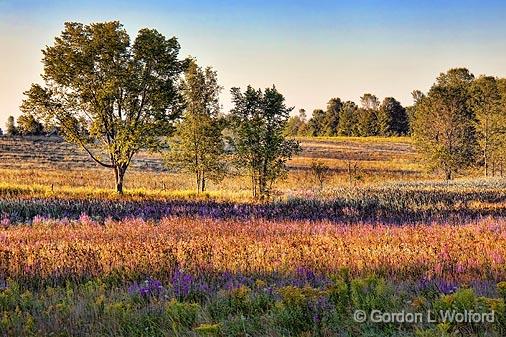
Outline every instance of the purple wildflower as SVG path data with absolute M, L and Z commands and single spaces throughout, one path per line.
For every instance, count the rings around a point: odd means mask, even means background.
M 187 298 L 192 290 L 193 284 L 193 276 L 184 272 L 178 268 L 174 271 L 171 282 L 173 289 L 175 297 L 179 299 L 183 299 Z
M 143 298 L 159 297 L 164 294 L 166 290 L 160 281 L 150 278 L 149 278 L 140 284 L 136 283 L 132 284 L 128 289 L 129 294 L 135 296 L 139 296 Z

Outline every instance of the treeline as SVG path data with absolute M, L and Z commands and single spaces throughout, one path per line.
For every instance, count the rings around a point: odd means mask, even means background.
M 5 130 L 5 134 L 8 136 L 15 136 L 19 135 L 24 136 L 32 136 L 45 135 L 51 132 L 44 127 L 44 125 L 31 114 L 23 114 L 16 119 L 12 116 L 8 117 Z M 4 133 L 0 131 L 0 136 Z
M 293 136 L 396 136 L 408 134 L 410 130 L 407 110 L 394 97 L 387 97 L 381 102 L 374 94 L 366 93 L 361 97 L 360 106 L 351 101 L 347 101 L 343 102 L 340 98 L 333 98 L 328 101 L 326 110 L 318 109 L 314 110 L 311 118 L 307 120 L 306 110 L 300 109 L 298 115 L 290 117 L 285 131 L 286 135 Z
M 444 172 L 447 179 L 452 179 L 455 174 L 468 168 L 482 168 L 485 176 L 500 174 L 503 177 L 506 158 L 506 79 L 482 75 L 476 78 L 467 68 L 455 68 L 441 74 L 428 92 L 414 91 L 413 96 L 415 103 L 413 107 L 412 130 L 417 148 L 424 156 L 430 168 Z

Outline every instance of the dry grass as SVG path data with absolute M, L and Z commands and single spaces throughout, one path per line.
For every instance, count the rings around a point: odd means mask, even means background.
M 321 160 L 332 169 L 326 184 L 329 188 L 360 184 L 377 184 L 385 181 L 414 180 L 426 177 L 412 147 L 410 138 L 404 137 L 385 138 L 381 137 L 319 137 L 317 138 L 299 138 L 304 151 L 289 162 L 290 171 L 285 180 L 278 182 L 276 188 L 281 192 L 312 189 L 316 185 L 309 168 L 313 160 Z M 30 138 L 18 138 L 0 137 L 0 181 L 19 186 L 28 186 L 33 184 L 50 187 L 54 189 L 75 188 L 89 188 L 108 189 L 113 188 L 113 175 L 111 171 L 103 169 L 88 158 L 86 153 L 72 145 L 55 138 L 38 137 Z M 193 177 L 187 174 L 170 172 L 164 167 L 161 154 L 151 153 L 140 153 L 134 160 L 126 176 L 125 184 L 129 190 L 138 189 L 153 191 L 193 191 Z M 208 190 L 212 193 L 238 194 L 242 195 L 247 194 L 249 189 L 249 179 L 243 175 L 225 178 L 220 184 L 208 183 Z

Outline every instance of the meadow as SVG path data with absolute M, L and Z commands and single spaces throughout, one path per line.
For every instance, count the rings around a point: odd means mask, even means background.
M 111 193 L 112 173 L 85 162 L 85 155 L 69 145 L 49 139 L 1 139 L 0 189 L 0 335 L 11 336 L 504 336 L 506 332 L 506 180 L 500 177 L 479 178 L 479 172 L 470 172 L 469 177 L 447 182 L 424 170 L 407 137 L 327 138 L 301 138 L 303 152 L 290 161 L 288 177 L 277 184 L 273 200 L 261 203 L 251 200 L 247 178 L 237 174 L 218 184 L 211 184 L 207 192 L 196 195 L 189 176 L 166 169 L 159 154 L 143 153 L 127 174 L 125 195 Z M 433 322 L 357 322 L 353 315 L 357 310 L 391 312 L 437 312 L 446 310 L 483 313 L 494 312 L 494 322 L 472 323 L 437 320 Z M 321 160 L 331 171 L 321 187 L 310 170 L 312 160 Z

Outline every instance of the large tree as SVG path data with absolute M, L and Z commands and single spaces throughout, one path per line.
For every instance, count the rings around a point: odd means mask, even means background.
M 339 117 L 340 112 L 342 105 L 341 98 L 332 98 L 328 101 L 324 121 L 323 134 L 327 136 L 336 136 L 338 131 Z
M 78 144 L 99 164 L 114 171 L 116 191 L 122 194 L 124 175 L 134 155 L 143 149 L 158 149 L 161 144 L 161 138 L 173 131 L 173 123 L 180 115 L 182 102 L 178 87 L 180 75 L 186 62 L 178 60 L 180 45 L 175 37 L 167 38 L 154 29 L 141 29 L 132 44 L 126 31 L 118 21 L 86 25 L 79 23 L 66 23 L 64 31 L 55 39 L 54 44 L 43 51 L 44 79 L 45 85 L 32 84 L 21 107 L 24 112 L 32 112 L 58 128 L 66 140 Z
M 477 130 L 479 134 L 479 141 L 481 148 L 485 176 L 489 176 L 489 170 L 490 162 L 496 162 L 495 155 L 499 153 L 503 140 L 506 135 L 506 117 L 501 102 L 501 95 L 496 78 L 489 76 L 481 76 L 474 81 L 471 86 L 472 90 L 471 94 L 473 106 L 477 120 Z
M 346 101 L 342 106 L 340 111 L 340 115 L 338 127 L 338 134 L 342 136 L 358 136 L 358 107 L 354 102 L 350 101 Z
M 386 97 L 379 108 L 377 115 L 378 117 L 378 131 L 380 135 L 386 136 L 399 135 L 403 135 L 407 134 L 409 128 L 407 115 L 406 110 L 395 98 L 391 97 Z
M 322 109 L 316 109 L 312 111 L 312 116 L 309 120 L 307 124 L 308 132 L 310 136 L 320 136 L 324 135 L 325 126 L 326 114 Z
M 501 78 L 497 80 L 498 90 L 500 94 L 500 111 L 501 124 L 503 127 L 502 131 L 498 135 L 498 142 L 497 146 L 490 155 L 494 158 L 493 167 L 494 174 L 497 167 L 501 176 L 504 176 L 504 167 L 506 163 L 506 130 L 503 128 L 506 127 L 506 78 Z
M 412 135 L 413 131 L 414 117 L 417 106 L 425 96 L 425 95 L 422 91 L 418 90 L 413 90 L 411 93 L 413 100 L 413 105 L 406 107 L 406 111 L 408 122 L 408 134 Z
M 378 110 L 380 103 L 378 99 L 374 94 L 366 93 L 360 98 L 361 102 L 361 107 L 358 111 L 358 131 L 360 136 L 373 136 L 378 134 Z
M 232 88 L 231 92 L 233 100 L 234 107 L 231 111 L 231 125 L 234 135 L 231 141 L 237 157 L 237 162 L 246 168 L 251 178 L 253 198 L 261 199 L 268 198 L 270 194 L 273 183 L 286 172 L 286 162 L 294 154 L 301 150 L 298 141 L 285 139 L 283 134 L 291 108 L 286 107 L 283 95 L 274 87 L 268 88 L 263 92 L 259 89 L 255 90 L 249 85 L 244 93 L 238 88 Z
M 222 88 L 218 85 L 217 73 L 209 67 L 203 69 L 192 59 L 185 73 L 185 78 L 182 85 L 182 91 L 186 106 L 183 116 L 183 120 L 177 125 L 177 130 L 170 143 L 170 149 L 167 161 L 195 175 L 197 193 L 205 191 L 206 180 L 218 181 L 222 179 L 225 173 L 224 148 L 224 142 L 222 134 L 224 124 L 219 115 L 220 111 L 219 95 Z
M 469 95 L 469 86 L 474 76 L 461 69 L 453 69 L 448 72 L 439 76 L 436 82 L 425 97 L 420 98 L 416 105 L 413 129 L 416 145 L 425 157 L 432 168 L 439 169 L 443 171 L 447 179 L 452 179 L 458 170 L 474 165 L 477 151 L 477 143 L 475 127 L 475 116 L 470 104 Z

